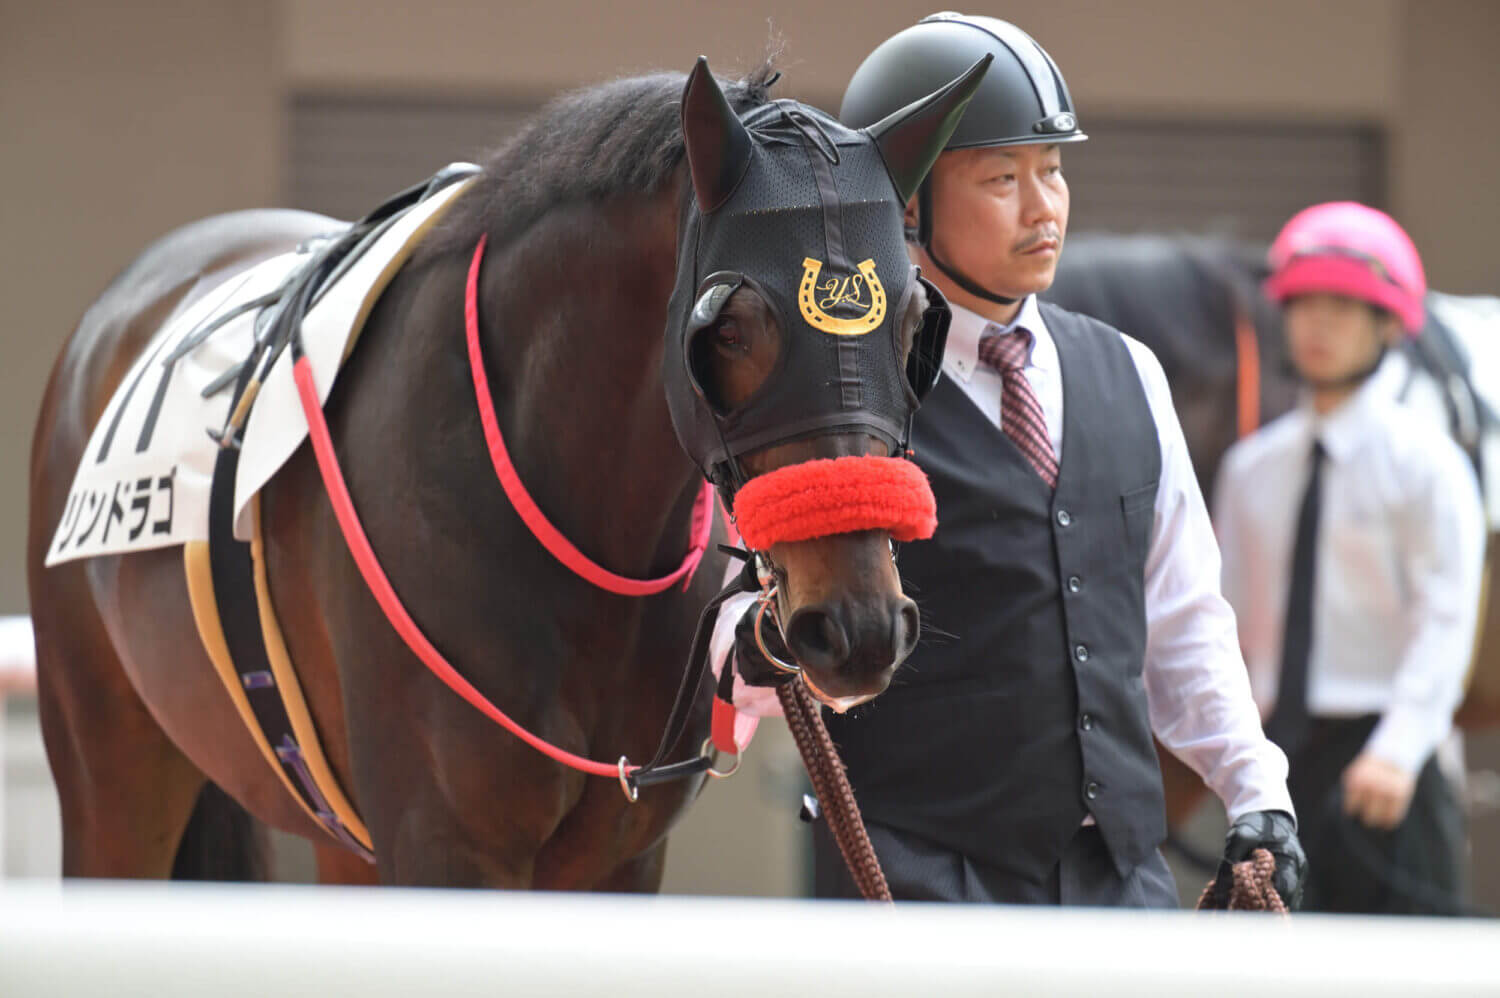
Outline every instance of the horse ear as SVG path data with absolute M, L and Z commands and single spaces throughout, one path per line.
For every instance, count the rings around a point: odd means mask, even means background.
M 744 176 L 751 161 L 753 140 L 733 109 L 710 71 L 705 57 L 700 56 L 688 77 L 682 100 L 682 125 L 691 178 L 700 210 L 707 214 L 723 204 L 734 191 Z
M 895 112 L 866 129 L 879 148 L 891 179 L 903 203 L 907 203 L 916 192 L 959 123 L 969 101 L 977 89 L 994 56 L 987 54 L 962 75 L 937 91 Z

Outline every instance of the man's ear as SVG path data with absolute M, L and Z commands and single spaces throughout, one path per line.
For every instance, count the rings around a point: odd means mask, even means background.
M 918 196 L 914 195 L 907 204 L 904 211 L 903 224 L 906 229 L 910 230 L 914 230 L 918 227 L 919 215 Z

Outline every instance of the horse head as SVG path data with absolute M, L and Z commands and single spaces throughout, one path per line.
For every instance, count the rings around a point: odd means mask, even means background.
M 850 130 L 823 112 L 793 101 L 776 100 L 737 116 L 701 58 L 683 91 L 682 120 L 691 189 L 680 216 L 677 273 L 669 310 L 663 375 L 674 427 L 684 448 L 731 508 L 761 570 L 762 602 L 815 695 L 839 711 L 878 695 L 918 640 L 917 606 L 902 593 L 892 542 L 929 536 L 936 520 L 930 488 L 906 453 L 912 414 L 937 377 L 950 313 L 939 291 L 920 277 L 905 251 L 902 210 L 945 145 L 987 67 L 988 59 L 942 89 L 864 130 Z

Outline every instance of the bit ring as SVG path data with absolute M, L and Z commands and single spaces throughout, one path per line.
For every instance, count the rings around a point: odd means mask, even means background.
M 787 662 L 770 651 L 765 641 L 763 633 L 763 624 L 767 611 L 773 607 L 774 600 L 779 590 L 774 586 L 761 594 L 755 620 L 754 635 L 757 648 L 764 657 L 778 670 L 792 674 L 799 674 L 803 671 L 800 665 Z M 776 626 L 780 630 L 779 619 Z
M 711 763 L 707 771 L 707 775 L 715 779 L 725 779 L 735 774 L 740 767 L 742 760 L 742 755 L 736 754 L 734 764 L 727 770 L 722 771 L 714 769 Z M 716 759 L 720 753 L 712 744 L 712 737 L 705 739 L 700 748 L 700 756 Z

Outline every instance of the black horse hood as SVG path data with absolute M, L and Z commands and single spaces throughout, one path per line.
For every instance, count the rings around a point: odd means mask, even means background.
M 826 433 L 863 431 L 887 440 L 893 453 L 904 446 L 911 415 L 937 377 L 949 316 L 946 301 L 910 264 L 903 237 L 903 208 L 937 157 L 988 64 L 982 62 L 941 90 L 867 129 L 853 131 L 819 110 L 791 101 L 774 101 L 736 117 L 702 59 L 689 78 L 683 100 L 683 125 L 694 196 L 682 215 L 676 281 L 669 307 L 664 382 L 674 427 L 686 452 L 712 481 L 731 489 L 738 484 L 737 459 L 747 453 L 793 439 Z M 780 356 L 765 384 L 743 406 L 725 411 L 712 404 L 693 365 L 695 337 L 712 326 L 732 293 L 746 285 L 765 298 L 782 331 Z M 905 366 L 901 362 L 901 320 L 920 282 L 926 289 L 930 308 Z

